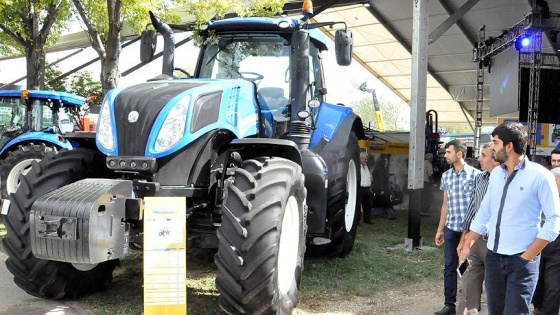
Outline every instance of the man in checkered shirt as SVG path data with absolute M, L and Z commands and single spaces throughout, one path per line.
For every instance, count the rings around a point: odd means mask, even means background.
M 458 260 L 457 247 L 459 244 L 462 232 L 463 221 L 466 215 L 470 198 L 474 187 L 474 180 L 479 171 L 467 164 L 464 159 L 466 157 L 467 149 L 466 145 L 460 140 L 454 140 L 447 143 L 445 147 L 445 158 L 447 163 L 452 167 L 442 175 L 440 189 L 444 191 L 439 224 L 435 237 L 435 243 L 438 247 L 444 245 L 445 266 L 444 271 L 444 288 L 445 304 L 441 311 L 433 313 L 436 315 L 452 315 L 456 314 L 457 278 L 456 270 L 458 266 Z

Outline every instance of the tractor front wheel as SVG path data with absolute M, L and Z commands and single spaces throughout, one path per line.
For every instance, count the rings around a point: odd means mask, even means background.
M 14 149 L 9 151 L 4 159 L 0 160 L 1 197 L 6 200 L 10 193 L 15 193 L 16 190 L 20 183 L 20 175 L 26 175 L 31 167 L 33 161 L 38 161 L 44 158 L 47 152 L 56 152 L 56 147 L 42 143 L 27 143 L 29 144 L 19 145 Z
M 222 224 L 218 231 L 219 245 L 215 260 L 218 268 L 216 283 L 220 295 L 219 300 L 220 307 L 228 314 L 289 314 L 295 308 L 303 266 L 303 258 L 305 250 L 306 214 L 304 178 L 301 167 L 292 161 L 281 158 L 260 158 L 245 161 L 225 183 L 225 198 L 222 208 L 223 215 Z
M 31 295 L 43 298 L 60 299 L 66 297 L 74 298 L 103 289 L 106 282 L 112 281 L 112 273 L 119 260 L 114 260 L 101 263 L 86 271 L 79 270 L 69 263 L 39 259 L 34 256 L 31 249 L 30 211 L 35 199 L 51 191 L 82 179 L 100 177 L 107 174 L 107 169 L 105 165 L 104 156 L 97 152 L 88 150 L 79 149 L 49 155 L 40 162 L 32 162 L 33 166 L 27 174 L 21 177 L 21 182 L 15 193 L 10 196 L 10 203 L 7 214 L 4 219 L 7 230 L 7 234 L 2 243 L 4 249 L 9 257 L 6 261 L 7 269 L 13 274 L 15 284 Z

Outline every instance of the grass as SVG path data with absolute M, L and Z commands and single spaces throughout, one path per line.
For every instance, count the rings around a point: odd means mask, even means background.
M 345 259 L 337 259 L 307 256 L 305 260 L 305 268 L 302 279 L 300 295 L 300 305 L 316 304 L 326 300 L 343 299 L 354 296 L 369 296 L 386 289 L 402 287 L 427 280 L 441 279 L 443 263 L 443 250 L 426 251 L 418 250 L 408 252 L 402 249 L 389 250 L 387 247 L 404 244 L 404 240 L 407 235 L 407 211 L 397 211 L 397 220 L 391 221 L 381 218 L 374 220 L 374 225 L 360 225 L 353 251 Z M 140 253 L 123 260 L 121 268 L 117 269 L 113 282 L 106 291 L 82 299 L 83 303 L 94 309 L 95 314 L 104 315 L 114 314 L 121 315 L 142 314 L 142 261 Z M 218 294 L 214 284 L 216 268 L 213 262 L 214 250 L 189 249 L 187 256 L 187 298 L 189 315 L 206 315 L 221 314 L 217 302 Z M 424 245 L 433 246 L 433 238 L 437 225 L 438 216 L 422 217 L 421 234 L 424 238 Z

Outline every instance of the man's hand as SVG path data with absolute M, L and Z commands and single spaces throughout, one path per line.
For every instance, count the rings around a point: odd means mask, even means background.
M 460 264 L 466 260 L 470 254 L 470 248 L 469 244 L 465 243 L 464 244 L 462 248 L 459 252 L 459 264 Z
M 465 243 L 465 238 L 463 237 L 462 236 L 456 250 L 457 251 L 457 255 L 460 256 L 461 251 Z
M 437 231 L 435 237 L 435 242 L 436 246 L 442 246 L 444 242 L 444 232 L 442 231 Z

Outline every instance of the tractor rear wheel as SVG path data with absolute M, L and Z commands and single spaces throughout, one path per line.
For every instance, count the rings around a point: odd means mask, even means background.
M 107 175 L 104 156 L 94 151 L 79 149 L 70 151 L 64 151 L 58 154 L 48 154 L 46 158 L 39 162 L 32 161 L 33 166 L 27 174 L 21 177 L 20 185 L 14 194 L 10 195 L 10 204 L 4 221 L 7 229 L 7 234 L 2 243 L 4 249 L 9 257 L 6 261 L 7 269 L 13 274 L 15 283 L 29 294 L 34 296 L 43 298 L 60 299 L 65 297 L 76 298 L 83 295 L 101 290 L 107 282 L 112 281 L 112 273 L 119 260 L 114 260 L 101 263 L 87 271 L 81 271 L 77 269 L 70 263 L 39 259 L 34 256 L 31 249 L 31 233 L 29 221 L 31 207 L 37 198 L 58 188 L 85 178 L 94 178 Z
M 339 257 L 344 257 L 349 254 L 353 247 L 360 215 L 360 205 L 357 199 L 359 184 L 360 186 L 360 150 L 358 144 L 358 139 L 355 133 L 351 132 L 348 138 L 344 155 L 341 159 L 341 166 L 337 172 L 334 186 L 329 186 L 328 197 L 328 219 L 330 223 L 331 231 L 331 242 L 326 249 L 322 250 L 323 254 Z
M 217 289 L 220 293 L 219 302 L 221 308 L 228 314 L 290 314 L 295 307 L 303 268 L 303 258 L 305 250 L 306 216 L 306 191 L 301 167 L 292 161 L 281 158 L 261 158 L 245 161 L 225 183 L 225 198 L 222 208 L 223 215 L 222 224 L 218 231 L 219 245 L 215 259 L 218 269 L 216 280 Z
M 29 170 L 33 161 L 38 161 L 44 158 L 48 152 L 56 152 L 56 147 L 42 143 L 28 143 L 23 145 L 19 145 L 14 149 L 9 151 L 4 159 L 0 160 L 1 197 L 6 200 L 10 193 L 14 193 L 16 190 L 20 182 L 20 175 L 25 175 Z

